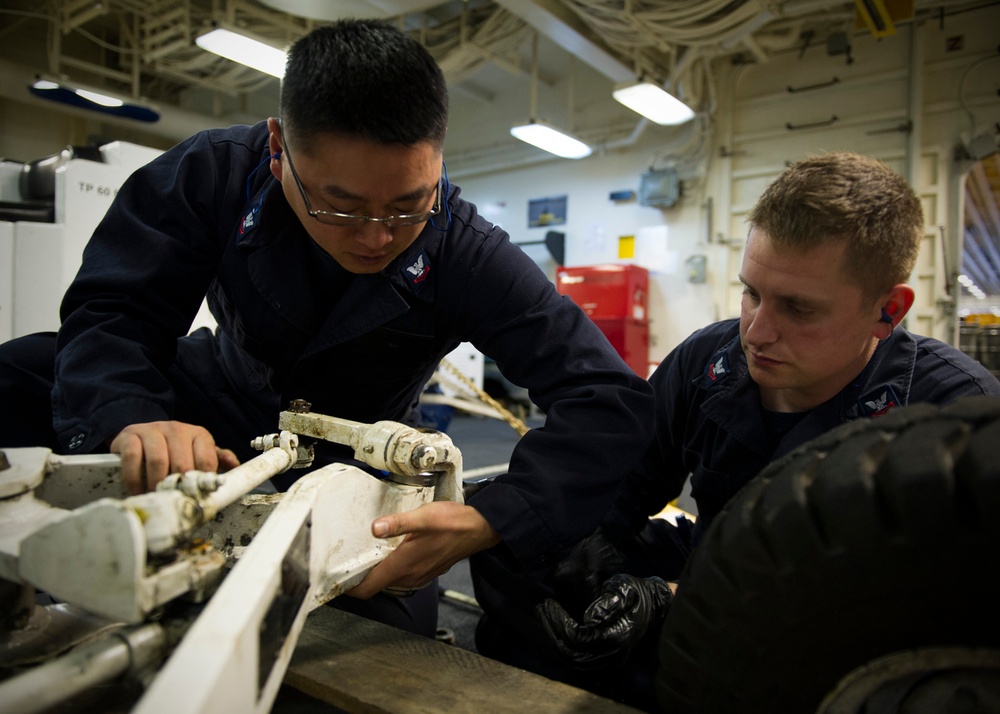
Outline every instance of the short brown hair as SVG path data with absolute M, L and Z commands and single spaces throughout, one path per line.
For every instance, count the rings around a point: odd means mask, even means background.
M 790 166 L 766 189 L 747 217 L 751 225 L 763 231 L 775 244 L 793 248 L 808 249 L 830 240 L 842 239 L 848 242 L 845 270 L 862 288 L 866 297 L 873 300 L 895 285 L 906 282 L 915 264 L 924 228 L 922 206 L 915 192 L 902 177 L 882 162 L 867 156 L 846 152 L 833 152 L 806 158 Z

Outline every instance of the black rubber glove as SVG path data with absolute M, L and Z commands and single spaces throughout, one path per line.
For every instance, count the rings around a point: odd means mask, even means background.
M 535 608 L 548 638 L 563 658 L 580 670 L 622 664 L 635 646 L 648 632 L 658 632 L 668 611 L 673 595 L 666 582 L 658 577 L 640 578 L 625 574 L 618 574 L 607 580 L 602 587 L 600 596 L 590 604 L 580 622 L 571 617 L 558 602 L 549 598 Z
M 566 558 L 558 564 L 553 575 L 553 582 L 556 598 L 574 618 L 581 618 L 585 610 L 600 594 L 605 581 L 624 570 L 624 558 L 620 552 L 612 543 L 604 529 L 599 527 L 595 532 L 577 543 Z

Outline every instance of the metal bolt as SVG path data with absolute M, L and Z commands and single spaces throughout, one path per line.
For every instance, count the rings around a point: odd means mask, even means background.
M 303 399 L 295 399 L 290 402 L 289 411 L 296 413 L 307 413 L 311 411 L 312 404 Z
M 197 482 L 198 490 L 205 492 L 213 492 L 219 489 L 225 479 L 224 475 L 213 472 L 197 472 Z
M 411 457 L 411 464 L 419 468 L 427 468 L 434 464 L 437 458 L 436 450 L 432 447 L 425 445 L 420 445 L 413 450 Z
M 257 451 L 263 451 L 267 449 L 280 447 L 280 438 L 278 434 L 271 434 L 273 435 L 260 436 L 253 439 L 250 444 L 251 448 Z M 270 436 L 270 439 L 266 438 Z

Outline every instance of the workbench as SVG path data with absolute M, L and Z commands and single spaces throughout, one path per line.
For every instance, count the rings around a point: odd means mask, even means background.
M 426 714 L 440 712 L 450 714 L 524 714 L 634 714 L 638 710 L 457 647 L 325 606 L 310 612 L 284 679 L 285 685 L 351 714 Z M 274 712 L 280 714 L 280 702 Z

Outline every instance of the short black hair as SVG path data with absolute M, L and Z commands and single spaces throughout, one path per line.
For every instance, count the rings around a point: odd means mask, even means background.
M 394 26 L 376 20 L 344 20 L 317 28 L 294 43 L 290 49 L 281 88 L 280 109 L 284 128 L 301 140 L 323 133 L 337 133 L 364 138 L 386 144 L 397 143 L 407 145 L 428 141 L 443 149 L 448 117 L 448 91 L 442 71 L 425 47 Z

